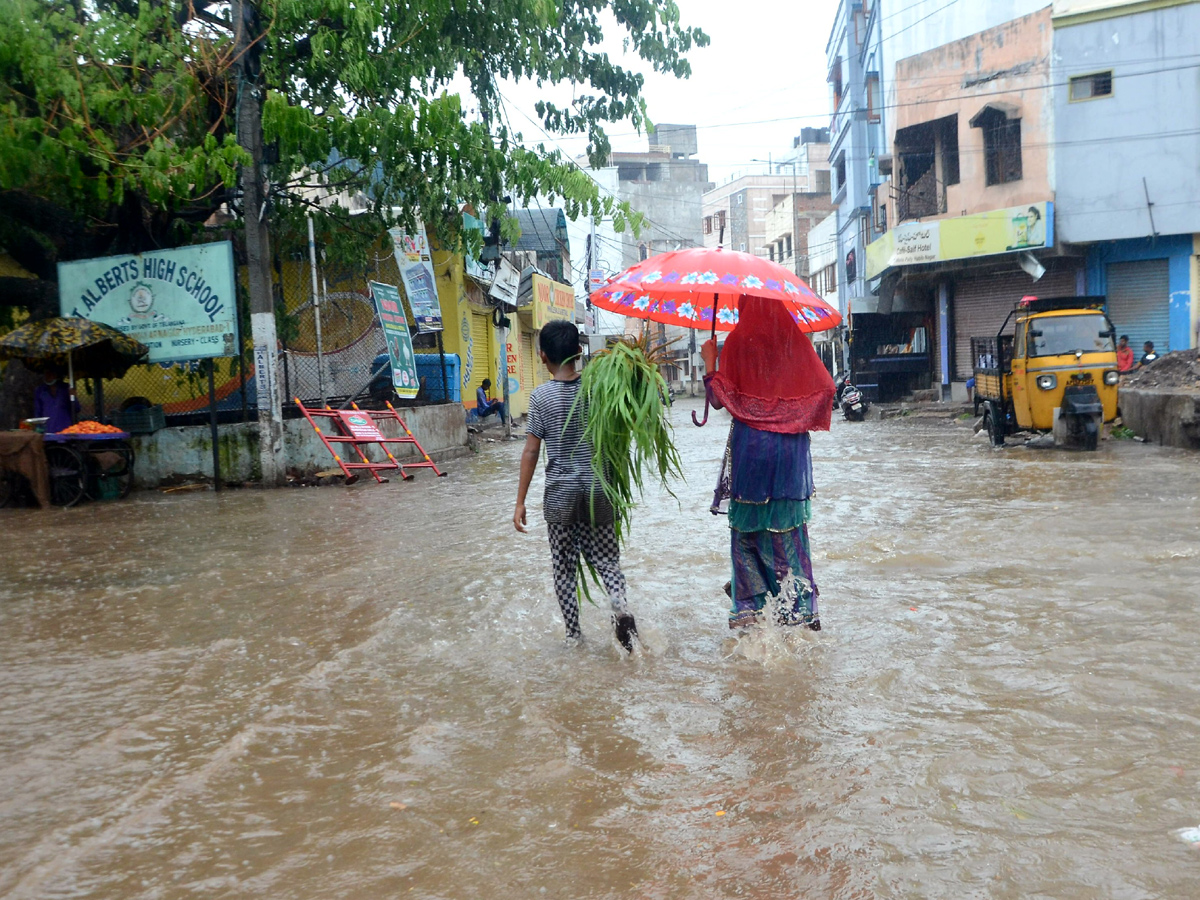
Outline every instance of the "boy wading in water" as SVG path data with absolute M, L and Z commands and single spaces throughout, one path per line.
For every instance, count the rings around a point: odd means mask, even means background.
M 583 436 L 588 412 L 582 403 L 571 413 L 580 389 L 580 378 L 573 365 L 580 354 L 579 330 L 573 323 L 558 320 L 548 323 L 539 334 L 540 356 L 554 380 L 536 388 L 531 395 L 526 425 L 527 441 L 522 455 L 517 499 L 513 520 L 516 530 L 526 532 L 526 496 L 538 462 L 541 446 L 545 441 L 547 458 L 543 512 L 548 526 L 555 590 L 569 639 L 581 639 L 577 585 L 580 552 L 598 573 L 609 595 L 617 641 L 631 653 L 637 625 L 626 604 L 626 582 L 619 563 L 619 550 L 614 527 L 614 512 L 591 465 L 593 449 Z

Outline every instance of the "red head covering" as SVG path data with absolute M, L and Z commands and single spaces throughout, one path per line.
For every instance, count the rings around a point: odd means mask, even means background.
M 776 300 L 743 295 L 739 300 L 739 323 L 724 344 L 717 372 L 708 383 L 714 398 L 738 420 L 757 429 L 781 433 L 795 433 L 830 429 L 834 384 L 807 336 L 801 332 L 784 305 Z

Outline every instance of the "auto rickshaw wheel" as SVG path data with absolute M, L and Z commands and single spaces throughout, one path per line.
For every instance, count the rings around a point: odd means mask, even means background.
M 986 402 L 984 410 L 984 426 L 986 429 L 992 446 L 1004 446 L 1004 437 L 1002 427 L 997 420 L 997 416 L 995 405 L 990 402 Z

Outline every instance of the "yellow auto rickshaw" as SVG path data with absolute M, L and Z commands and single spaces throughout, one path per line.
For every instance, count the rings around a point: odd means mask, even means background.
M 994 446 L 1003 444 L 1005 435 L 1019 430 L 1053 432 L 1056 444 L 1096 450 L 1101 424 L 1117 417 L 1118 375 L 1115 344 L 1115 329 L 1104 310 L 1104 297 L 1026 298 L 1018 303 L 994 338 L 972 338 L 976 390 L 975 403 Z M 1013 334 L 1004 333 L 1015 318 Z

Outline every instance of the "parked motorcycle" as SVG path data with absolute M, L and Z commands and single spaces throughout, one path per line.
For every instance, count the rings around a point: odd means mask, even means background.
M 865 417 L 869 408 L 869 403 L 861 391 L 851 382 L 846 375 L 836 383 L 835 402 L 842 412 L 844 417 L 847 421 L 862 421 Z

